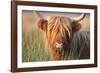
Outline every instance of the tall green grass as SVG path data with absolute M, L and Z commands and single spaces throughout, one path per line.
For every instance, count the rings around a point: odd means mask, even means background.
M 45 41 L 44 40 L 41 32 L 35 29 L 33 30 L 31 31 L 33 32 L 27 33 L 26 34 L 25 30 L 23 30 L 22 35 L 22 62 L 28 62 L 41 61 L 49 61 L 50 60 L 50 56 L 44 52 L 45 44 L 44 43 Z

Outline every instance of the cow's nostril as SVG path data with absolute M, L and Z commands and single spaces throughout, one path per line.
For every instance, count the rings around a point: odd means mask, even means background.
M 56 48 L 63 48 L 63 43 L 60 43 L 56 42 Z

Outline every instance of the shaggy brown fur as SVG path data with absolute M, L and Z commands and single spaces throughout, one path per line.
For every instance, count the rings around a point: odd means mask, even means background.
M 48 20 L 42 19 L 43 18 L 39 19 L 38 23 L 38 27 L 45 32 L 46 38 L 46 43 L 48 46 L 48 47 L 51 57 L 52 60 L 59 60 L 63 59 L 61 60 L 68 59 L 86 59 L 90 57 L 89 48 L 90 48 L 89 45 L 89 33 L 82 31 L 80 31 L 81 27 L 81 24 L 80 23 L 76 21 L 72 21 L 70 18 L 62 16 L 50 16 L 49 15 Z

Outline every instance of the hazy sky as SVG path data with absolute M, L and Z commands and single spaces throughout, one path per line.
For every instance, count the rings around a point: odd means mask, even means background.
M 33 29 L 35 25 L 34 26 L 36 19 L 36 15 L 32 12 L 34 11 L 28 11 L 24 10 L 23 13 L 23 29 L 24 27 L 27 31 L 27 28 L 29 30 Z M 44 17 L 45 18 L 46 18 L 51 15 L 61 15 L 72 18 L 79 16 L 81 13 L 67 12 L 54 12 L 48 11 L 50 12 L 46 11 L 38 11 L 38 13 Z M 90 30 L 90 14 L 88 13 L 86 13 L 86 17 L 79 23 L 82 23 L 82 29 L 88 31 Z

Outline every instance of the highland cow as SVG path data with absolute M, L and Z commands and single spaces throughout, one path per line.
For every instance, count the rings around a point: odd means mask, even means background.
M 46 37 L 46 41 L 45 41 L 48 47 L 49 52 L 52 60 L 66 60 L 71 59 L 69 60 L 74 59 L 74 60 L 77 59 L 89 59 L 90 57 L 90 36 L 89 32 L 84 31 L 80 30 L 82 27 L 80 21 L 82 21 L 85 17 L 86 14 L 81 14 L 81 15 L 77 17 L 72 19 L 66 16 L 48 16 L 47 20 L 46 18 L 45 20 L 37 11 L 36 13 L 38 17 L 39 17 L 37 25 L 38 25 L 39 29 L 42 29 L 40 30 L 44 31 L 44 33 Z

